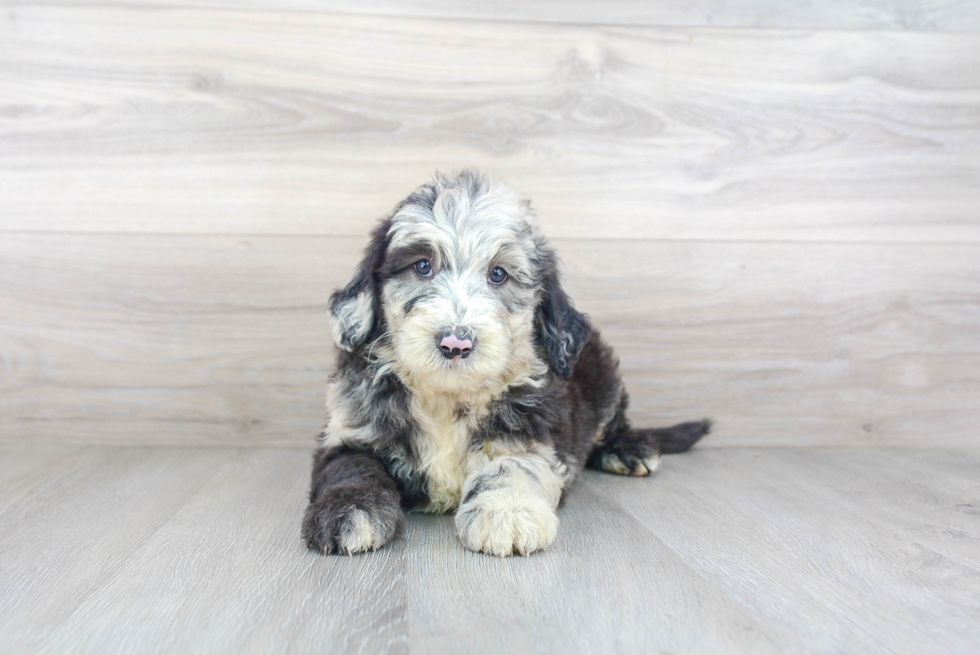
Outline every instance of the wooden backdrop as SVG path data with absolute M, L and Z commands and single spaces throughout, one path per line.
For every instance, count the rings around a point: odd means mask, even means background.
M 826 2 L 515 2 L 256 0 L 13 3 L 0 2 L 0 439 L 90 443 L 311 444 L 322 420 L 323 387 L 332 361 L 325 302 L 332 289 L 347 282 L 370 225 L 435 170 L 472 166 L 492 170 L 530 196 L 563 259 L 569 292 L 618 349 L 641 425 L 712 416 L 718 431 L 704 446 L 890 444 L 933 446 L 977 444 L 980 403 L 980 2 L 833 0 Z

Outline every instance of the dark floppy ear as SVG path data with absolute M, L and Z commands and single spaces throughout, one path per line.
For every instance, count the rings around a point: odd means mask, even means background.
M 391 220 L 385 220 L 375 228 L 368 246 L 353 278 L 347 286 L 334 292 L 330 299 L 330 313 L 332 321 L 333 338 L 338 348 L 347 351 L 351 351 L 381 333 L 380 326 L 382 320 L 380 302 L 380 284 L 379 273 L 385 258 L 388 240 L 387 234 L 391 224 Z
M 553 257 L 549 257 L 548 269 L 543 280 L 542 295 L 538 305 L 535 319 L 538 338 L 546 352 L 551 369 L 560 377 L 569 377 L 573 372 L 575 364 L 591 333 L 591 327 L 586 317 L 571 306 L 571 301 L 560 284 L 556 264 Z

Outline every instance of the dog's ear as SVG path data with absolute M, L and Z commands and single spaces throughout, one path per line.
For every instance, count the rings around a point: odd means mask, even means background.
M 380 284 L 379 273 L 386 255 L 388 239 L 387 234 L 391 224 L 391 220 L 384 220 L 374 231 L 368 246 L 353 278 L 347 286 L 334 292 L 330 299 L 330 313 L 332 321 L 333 338 L 338 348 L 347 351 L 351 351 L 380 333 L 379 327 L 382 321 L 380 301 Z
M 575 364 L 592 331 L 587 317 L 575 309 L 560 283 L 556 264 L 553 257 L 548 257 L 550 261 L 543 279 L 542 294 L 536 311 L 535 322 L 537 337 L 546 352 L 551 369 L 560 377 L 569 377 L 573 372 Z

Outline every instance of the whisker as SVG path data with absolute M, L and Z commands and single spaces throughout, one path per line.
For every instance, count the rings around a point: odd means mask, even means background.
M 391 335 L 391 331 L 386 331 L 374 340 L 370 344 L 369 350 L 366 356 L 369 361 L 373 364 L 372 358 L 373 350 L 376 344 L 383 339 Z

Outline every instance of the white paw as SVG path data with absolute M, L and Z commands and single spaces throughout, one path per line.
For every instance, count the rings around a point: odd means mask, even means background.
M 553 542 L 557 534 L 558 520 L 555 511 L 560 499 L 564 483 L 552 462 L 541 455 L 527 454 L 499 457 L 467 479 L 463 489 L 463 500 L 456 512 L 455 520 L 459 537 L 465 547 L 472 550 L 504 557 L 517 553 L 524 555 L 546 548 Z
M 340 551 L 350 554 L 375 550 L 386 543 L 387 539 L 378 526 L 374 525 L 368 513 L 360 509 L 354 509 L 346 518 L 341 526 L 338 542 Z
M 472 502 L 464 504 L 457 511 L 455 520 L 459 537 L 464 546 L 471 550 L 504 557 L 514 554 L 528 555 L 549 546 L 557 537 L 558 519 L 554 510 L 544 498 L 523 499 L 510 506 L 490 507 L 477 496 Z M 480 495 L 485 496 L 495 493 L 490 491 Z

